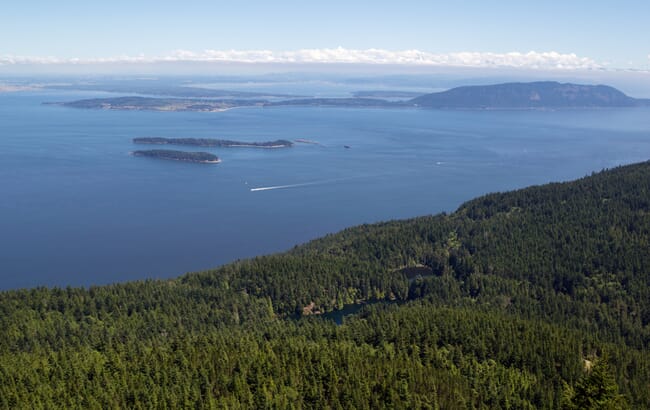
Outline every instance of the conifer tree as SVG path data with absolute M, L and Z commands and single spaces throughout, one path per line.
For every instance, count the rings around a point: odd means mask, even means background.
M 574 388 L 568 387 L 565 391 L 563 409 L 568 410 L 622 410 L 630 408 L 625 399 L 618 391 L 618 386 L 614 378 L 610 372 L 608 361 L 606 355 L 596 361 L 592 368 L 577 382 Z

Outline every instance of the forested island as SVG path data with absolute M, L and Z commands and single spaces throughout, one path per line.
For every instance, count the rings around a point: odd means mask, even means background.
M 146 157 L 169 160 L 209 164 L 215 164 L 221 162 L 218 156 L 205 152 L 192 152 L 155 149 L 157 150 L 141 150 L 133 151 L 131 155 Z
M 377 108 L 420 108 L 443 109 L 556 109 L 601 108 L 650 106 L 650 100 L 633 98 L 612 87 L 604 85 L 590 85 L 541 81 L 535 82 L 456 87 L 446 91 L 426 94 L 402 101 L 395 101 L 379 98 L 365 98 L 383 96 L 387 98 L 394 95 L 387 91 L 382 94 L 378 92 L 357 93 L 354 98 L 306 98 L 271 101 L 264 99 L 197 99 L 126 97 L 89 99 L 56 104 L 76 108 L 172 111 L 222 111 L 230 108 L 256 106 L 313 106 L 336 107 Z
M 286 140 L 280 140 L 260 142 L 248 142 L 208 138 L 174 138 L 152 137 L 141 137 L 133 139 L 133 142 L 137 144 L 181 145 L 208 147 L 224 147 L 228 148 L 233 147 L 260 148 L 284 148 L 293 147 L 293 142 Z
M 546 81 L 525 83 L 508 83 L 492 85 L 468 86 L 458 87 L 445 91 L 423 95 L 412 99 L 408 103 L 419 107 L 453 109 L 523 109 L 546 108 L 596 108 L 650 106 L 650 100 L 633 98 L 612 87 L 604 85 L 587 85 Z
M 187 274 L 174 280 L 151 280 L 85 288 L 40 288 L 0 292 L 0 408 L 262 408 L 459 409 L 650 409 L 650 162 L 606 170 L 572 182 L 548 184 L 510 192 L 485 195 L 464 204 L 452 213 L 353 227 L 297 247 L 288 252 L 238 261 L 212 270 Z M 365 306 L 338 324 L 314 312 L 333 312 L 364 301 Z

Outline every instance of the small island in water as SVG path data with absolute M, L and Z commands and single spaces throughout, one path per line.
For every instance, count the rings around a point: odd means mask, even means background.
M 171 145 L 183 145 L 209 147 L 234 147 L 257 148 L 287 148 L 293 146 L 293 142 L 286 140 L 280 140 L 261 142 L 246 142 L 220 139 L 206 138 L 175 138 L 153 137 L 141 137 L 139 138 L 134 138 L 133 142 L 137 144 L 148 144 Z
M 192 152 L 168 150 L 139 150 L 132 152 L 132 155 L 137 156 L 147 157 L 170 160 L 209 164 L 216 164 L 221 162 L 219 157 L 210 153 L 204 152 Z

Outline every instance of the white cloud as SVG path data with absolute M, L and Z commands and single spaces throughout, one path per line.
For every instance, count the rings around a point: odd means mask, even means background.
M 539 69 L 587 69 L 600 68 L 604 66 L 587 57 L 580 57 L 574 54 L 564 54 L 553 51 L 547 52 L 538 52 L 532 51 L 525 53 L 518 52 L 500 53 L 478 52 L 459 52 L 438 54 L 417 50 L 408 50 L 394 51 L 379 49 L 370 49 L 360 50 L 339 48 L 305 49 L 290 51 L 250 50 L 205 50 L 201 52 L 178 50 L 168 55 L 149 57 L 143 55 L 135 56 L 123 56 L 104 58 L 67 58 L 0 55 L 0 65 L 33 64 L 92 64 L 117 63 L 197 62 L 279 63 L 289 64 L 300 63 L 330 64 L 335 63 L 416 65 L 425 66 L 494 67 L 505 67 Z

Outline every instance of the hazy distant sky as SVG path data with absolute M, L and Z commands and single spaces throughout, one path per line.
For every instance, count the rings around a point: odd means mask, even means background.
M 0 9 L 0 63 L 8 64 L 15 56 L 93 59 L 126 56 L 161 57 L 178 54 L 177 49 L 201 54 L 206 50 L 265 50 L 277 52 L 311 49 L 334 49 L 338 47 L 355 50 L 377 49 L 396 51 L 413 49 L 435 54 L 466 52 L 489 53 L 527 52 L 571 54 L 611 68 L 650 69 L 650 1 L 642 0 L 484 1 L 335 0 L 321 1 L 291 0 L 170 1 L 128 0 L 95 1 L 87 0 L 5 1 Z

